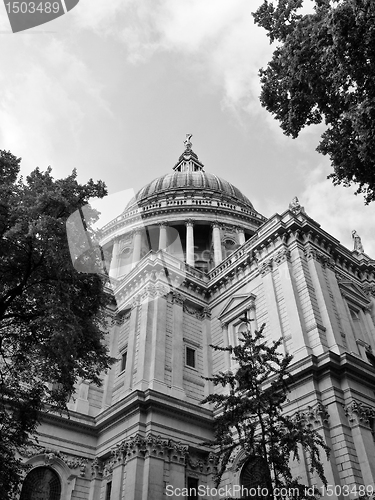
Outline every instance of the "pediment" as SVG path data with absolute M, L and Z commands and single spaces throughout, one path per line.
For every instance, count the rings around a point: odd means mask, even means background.
M 233 296 L 229 299 L 220 313 L 218 318 L 221 322 L 226 323 L 232 320 L 237 317 L 250 308 L 254 306 L 254 302 L 257 297 L 253 294 L 239 294 Z
M 368 297 L 365 293 L 361 288 L 361 287 L 349 280 L 343 279 L 338 281 L 339 287 L 341 292 L 343 296 L 351 301 L 356 304 L 362 307 L 367 307 L 370 305 L 370 301 Z

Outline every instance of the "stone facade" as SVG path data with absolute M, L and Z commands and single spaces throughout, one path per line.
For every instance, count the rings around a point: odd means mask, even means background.
M 204 378 L 220 370 L 233 369 L 233 362 L 227 354 L 212 350 L 210 344 L 222 345 L 235 344 L 243 326 L 240 319 L 246 310 L 253 320 L 252 329 L 264 324 L 267 338 L 275 340 L 282 337 L 284 351 L 294 355 L 293 367 L 294 383 L 286 413 L 300 412 L 308 425 L 321 432 L 331 450 L 331 459 L 324 463 L 328 483 L 339 488 L 350 487 L 350 497 L 356 497 L 355 488 L 375 484 L 375 446 L 374 442 L 375 402 L 375 262 L 362 252 L 350 251 L 327 233 L 294 202 L 289 209 L 266 220 L 244 198 L 236 205 L 236 193 L 226 186 L 222 194 L 210 177 L 198 186 L 192 182 L 176 188 L 171 184 L 133 202 L 122 215 L 104 229 L 102 242 L 112 253 L 111 267 L 114 301 L 109 317 L 107 339 L 110 353 L 119 360 L 104 377 L 100 388 L 80 380 L 75 397 L 69 404 L 69 417 L 45 415 L 37 446 L 24 452 L 23 460 L 34 467 L 49 467 L 56 471 L 61 481 L 61 500 L 159 500 L 178 497 L 169 494 L 173 489 L 196 485 L 212 488 L 215 463 L 208 449 L 201 443 L 213 437 L 213 409 L 199 402 L 214 389 Z M 203 167 L 188 144 L 175 169 L 177 173 L 203 173 Z M 240 449 L 223 479 L 223 487 L 241 486 L 241 471 L 236 466 L 242 455 Z M 306 456 L 292 465 L 293 470 L 310 485 L 322 485 L 309 472 Z M 172 228 L 180 238 L 179 244 L 170 242 L 166 227 Z M 146 236 L 150 234 L 158 244 L 144 248 Z M 205 499 L 220 497 L 204 494 Z

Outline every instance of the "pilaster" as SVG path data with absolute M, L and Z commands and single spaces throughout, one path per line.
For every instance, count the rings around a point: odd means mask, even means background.
M 129 391 L 132 389 L 133 381 L 133 374 L 135 367 L 135 355 L 136 345 L 137 327 L 138 317 L 140 309 L 140 301 L 138 297 L 133 299 L 131 308 L 131 312 L 129 322 L 129 334 L 127 352 L 127 360 L 124 377 L 124 387 L 125 391 Z
M 166 323 L 167 319 L 166 315 L 167 309 L 166 295 L 159 295 L 153 302 L 153 317 L 152 334 L 151 351 L 150 382 L 150 388 L 163 392 L 167 392 L 167 387 L 165 383 L 165 358 L 166 336 Z
M 375 408 L 373 408 L 360 402 L 354 400 L 344 408 L 351 428 L 353 440 L 355 444 L 363 479 L 365 485 L 373 485 L 375 482 L 375 450 L 373 437 L 372 433 L 371 424 L 374 420 L 375 414 Z
M 284 298 L 285 298 L 285 305 L 290 327 L 290 331 L 292 340 L 293 351 L 290 353 L 293 354 L 295 360 L 301 359 L 312 353 L 309 345 L 300 304 L 292 266 L 291 259 L 291 254 L 288 248 L 284 247 L 278 254 L 278 257 L 274 263 L 278 266 L 279 276 Z
M 172 382 L 171 395 L 175 397 L 185 399 L 186 395 L 183 386 L 183 304 L 184 300 L 182 295 L 175 291 L 172 296 L 173 308 L 173 328 L 172 351 Z
M 326 269 L 327 261 L 331 267 L 330 259 L 313 249 L 308 247 L 305 252 L 311 277 L 318 303 L 319 308 L 326 332 L 326 347 L 336 353 L 340 353 L 344 348 L 342 344 L 341 332 L 344 334 L 338 317 L 335 313 L 334 295 L 336 295 L 338 300 L 341 298 L 338 286 L 336 292 L 331 290 L 331 286 L 336 278 L 328 275 L 333 270 Z

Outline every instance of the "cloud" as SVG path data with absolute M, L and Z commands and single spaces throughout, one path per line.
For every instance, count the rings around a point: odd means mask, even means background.
M 108 108 L 101 96 L 101 86 L 91 78 L 90 72 L 86 66 L 65 43 L 49 36 L 47 45 L 44 38 L 23 34 L 22 36 L 12 40 L 12 54 L 17 48 L 17 57 L 12 57 L 5 51 L 1 51 L 0 64 L 8 69 L 0 78 L 1 93 L 0 108 L 1 117 L 0 128 L 1 147 L 12 151 L 18 156 L 24 157 L 23 170 L 29 171 L 37 165 L 44 168 L 57 158 L 55 152 L 65 150 L 68 143 L 70 148 L 80 148 L 80 136 L 87 111 L 95 104 L 96 108 L 108 113 Z
M 84 2 L 74 10 L 75 20 L 78 27 L 92 30 L 105 37 L 112 36 L 123 44 L 127 52 L 128 60 L 134 64 L 145 62 L 156 53 L 168 52 L 181 55 L 180 64 L 194 72 L 199 68 L 203 73 L 207 88 L 219 90 L 223 93 L 222 106 L 236 113 L 246 112 L 252 114 L 261 112 L 258 98 L 260 91 L 258 69 L 266 64 L 271 54 L 271 50 L 265 32 L 255 25 L 251 14 L 262 1 L 254 1 L 250 3 L 246 0 L 153 0 L 115 0 L 104 5 L 101 0 L 90 0 L 90 8 L 84 8 Z
M 365 251 L 371 258 L 375 258 L 375 244 L 373 236 L 375 233 L 375 206 L 371 205 L 365 206 L 362 195 L 354 196 L 355 187 L 345 188 L 341 186 L 335 186 L 326 178 L 329 173 L 326 166 L 318 165 L 307 177 L 304 191 L 300 197 L 300 202 L 305 207 L 307 214 L 317 221 L 323 229 L 339 240 L 345 246 L 350 249 L 353 249 L 353 245 L 351 231 L 355 228 L 362 239 L 362 243 Z

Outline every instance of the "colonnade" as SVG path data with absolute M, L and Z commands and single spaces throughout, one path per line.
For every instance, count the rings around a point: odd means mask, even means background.
M 185 258 L 188 265 L 194 267 L 195 263 L 194 259 L 195 247 L 194 234 L 195 220 L 189 219 L 185 221 L 186 232 L 185 235 Z M 222 236 L 219 222 L 210 223 L 212 232 L 211 239 L 213 246 L 213 257 L 215 266 L 221 263 L 223 259 L 222 240 Z M 141 227 L 133 230 L 132 251 L 132 256 L 131 261 L 134 266 L 142 259 L 142 238 L 145 228 Z M 159 226 L 158 250 L 164 250 L 168 248 L 168 222 L 162 222 L 158 224 Z M 113 253 L 113 259 L 111 264 L 111 268 L 116 268 L 119 263 L 121 249 L 119 243 L 119 237 L 114 240 Z M 237 244 L 242 245 L 245 241 L 245 234 L 242 228 L 236 227 L 237 239 Z

